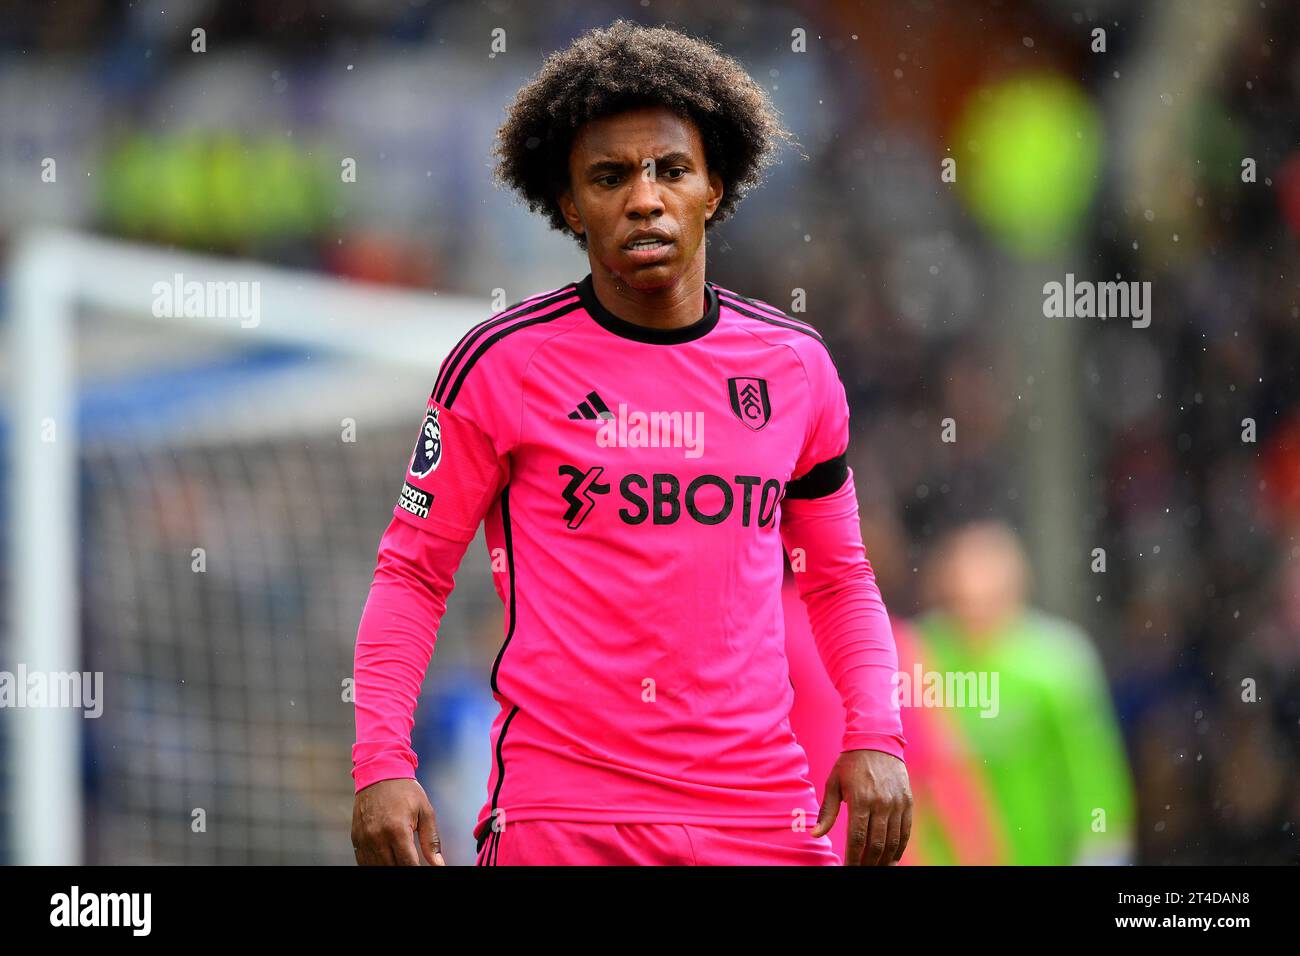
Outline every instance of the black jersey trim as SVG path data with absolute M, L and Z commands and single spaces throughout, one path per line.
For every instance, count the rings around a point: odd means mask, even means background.
M 529 319 L 524 319 L 500 329 L 483 341 L 466 361 L 453 382 L 440 401 L 445 408 L 451 408 L 463 385 L 468 374 L 477 362 L 494 344 L 507 336 L 527 327 L 550 322 L 569 314 L 580 307 L 580 302 L 576 300 L 566 306 L 560 307 L 549 313 Z
M 490 857 L 490 850 L 485 853 L 484 849 L 485 845 L 491 842 L 494 832 L 490 826 L 476 839 L 476 866 L 484 866 L 489 865 L 487 861 Z
M 623 338 L 649 344 L 679 344 L 696 340 L 706 335 L 717 325 L 720 314 L 720 305 L 718 295 L 710 282 L 705 282 L 705 311 L 701 318 L 689 325 L 668 329 L 649 327 L 630 322 L 612 313 L 599 301 L 594 292 L 591 273 L 575 285 L 584 309 L 598 324 L 608 331 Z
M 498 672 L 505 652 L 515 632 L 516 622 L 516 591 L 515 572 L 509 503 L 509 483 L 506 483 L 500 495 L 500 502 L 505 554 L 509 579 L 508 611 L 509 622 L 505 638 L 492 667 L 490 684 L 494 693 L 501 694 L 498 682 Z
M 477 854 L 475 866 L 496 866 L 495 858 L 500 836 L 502 831 L 490 828 L 479 837 L 476 846 Z
M 837 491 L 843 486 L 848 477 L 847 451 L 835 457 L 817 464 L 801 477 L 787 482 L 784 498 L 789 499 L 814 499 L 824 497 Z
M 500 328 L 574 295 L 573 289 L 576 283 L 570 283 L 558 290 L 543 294 L 536 301 L 520 303 L 509 307 L 501 313 L 478 324 L 463 336 L 442 364 L 432 392 L 432 397 L 442 403 L 453 372 L 464 356 L 476 342 L 491 330 Z M 474 356 L 470 364 L 480 356 L 481 352 Z M 457 380 L 463 380 L 463 371 Z
M 724 288 L 714 286 L 719 294 L 761 312 L 769 317 L 791 323 L 813 334 L 817 334 L 815 327 L 810 323 L 796 318 L 767 302 Z
M 516 581 L 509 504 L 509 482 L 501 492 L 500 501 L 505 550 L 509 579 L 508 610 L 509 622 L 506 635 L 492 667 L 490 685 L 495 694 L 500 695 L 498 672 L 507 647 L 515 632 L 516 624 Z M 497 780 L 492 795 L 488 820 L 493 822 L 506 770 L 503 751 L 504 740 L 511 722 L 519 711 L 519 706 L 515 705 L 503 724 L 496 744 Z M 489 850 L 489 866 L 492 854 Z
M 722 303 L 731 309 L 743 315 L 774 326 L 800 332 L 814 339 L 826 347 L 829 355 L 829 348 L 820 334 L 812 327 L 789 318 L 779 319 L 774 316 L 755 311 L 738 300 L 731 299 L 724 290 L 722 294 Z
M 504 723 L 496 744 L 497 779 L 492 796 L 489 813 L 489 830 L 500 833 L 495 827 L 496 813 L 506 770 L 503 752 L 504 740 L 511 722 L 519 711 L 519 707 L 515 704 Z

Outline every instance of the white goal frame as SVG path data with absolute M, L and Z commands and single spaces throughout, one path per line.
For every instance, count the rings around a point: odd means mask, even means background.
M 178 316 L 155 320 L 256 339 L 259 344 L 291 344 L 430 371 L 430 384 L 441 360 L 468 329 L 492 314 L 488 299 L 460 295 L 420 293 L 271 267 L 252 261 L 203 256 L 78 234 L 38 231 L 18 238 L 8 267 L 12 291 L 9 353 L 13 364 L 10 520 L 10 644 L 13 660 L 36 672 L 81 672 L 77 543 L 77 436 L 74 324 L 82 307 L 151 317 L 152 287 L 181 273 L 187 282 L 259 282 L 260 316 L 258 324 L 244 328 L 236 318 Z M 12 847 L 17 864 L 65 865 L 82 863 L 81 712 L 65 707 L 16 707 L 5 718 L 9 726 Z M 47 440 L 48 423 L 53 423 L 55 440 Z

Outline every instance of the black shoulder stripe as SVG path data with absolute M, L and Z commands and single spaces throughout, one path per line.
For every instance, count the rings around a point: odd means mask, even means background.
M 724 298 L 723 302 L 729 308 L 743 315 L 768 324 L 800 332 L 814 339 L 823 345 L 830 355 L 830 350 L 823 338 L 813 328 L 795 324 L 791 321 L 781 320 L 765 314 L 754 311 Z
M 475 364 L 496 342 L 513 333 L 530 326 L 550 322 L 574 311 L 582 305 L 576 297 L 573 302 L 546 314 L 507 325 L 486 338 L 465 361 L 450 388 L 445 388 L 443 397 L 439 400 L 444 407 L 451 408 L 469 372 Z
M 837 491 L 843 486 L 848 477 L 847 452 L 817 464 L 804 475 L 786 483 L 785 499 L 814 499 L 824 497 Z
M 723 296 L 722 300 L 730 308 L 746 316 L 774 325 L 801 332 L 821 341 L 821 336 L 813 327 L 797 323 L 796 321 L 785 318 L 779 318 L 753 309 L 746 304 Z
M 774 318 L 792 323 L 815 334 L 816 330 L 812 324 L 796 318 L 767 302 L 726 289 L 721 289 L 714 285 L 716 291 L 729 297 L 738 303 L 747 305 L 752 309 Z
M 441 400 L 441 395 L 445 391 L 452 372 L 474 343 L 491 330 L 511 321 L 533 313 L 554 303 L 566 296 L 575 294 L 571 283 L 551 293 L 546 293 L 535 301 L 518 303 L 508 307 L 496 315 L 480 323 L 467 332 L 452 350 L 442 364 L 432 394 L 435 399 Z

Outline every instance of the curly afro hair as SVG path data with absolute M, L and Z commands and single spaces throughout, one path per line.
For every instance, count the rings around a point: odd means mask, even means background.
M 725 194 L 705 229 L 725 221 L 774 160 L 781 143 L 799 144 L 783 126 L 769 97 L 738 62 L 706 42 L 665 27 L 647 27 L 621 18 L 604 29 L 594 29 L 577 38 L 569 47 L 548 57 L 536 76 L 518 91 L 493 144 L 497 181 L 520 194 L 531 211 L 546 215 L 552 228 L 569 233 L 585 250 L 587 238 L 570 230 L 556 200 L 569 186 L 569 155 L 579 128 L 589 121 L 643 106 L 664 106 L 693 121 L 702 136 L 708 170 L 721 174 Z

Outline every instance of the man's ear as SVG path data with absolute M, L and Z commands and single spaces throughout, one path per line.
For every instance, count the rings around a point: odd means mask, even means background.
M 556 201 L 561 214 L 568 225 L 577 234 L 582 236 L 585 232 L 585 226 L 570 191 L 566 189 L 558 195 Z
M 711 219 L 722 199 L 724 194 L 724 184 L 722 178 L 718 172 L 710 172 L 709 176 L 710 190 L 708 201 L 706 203 L 706 220 Z

